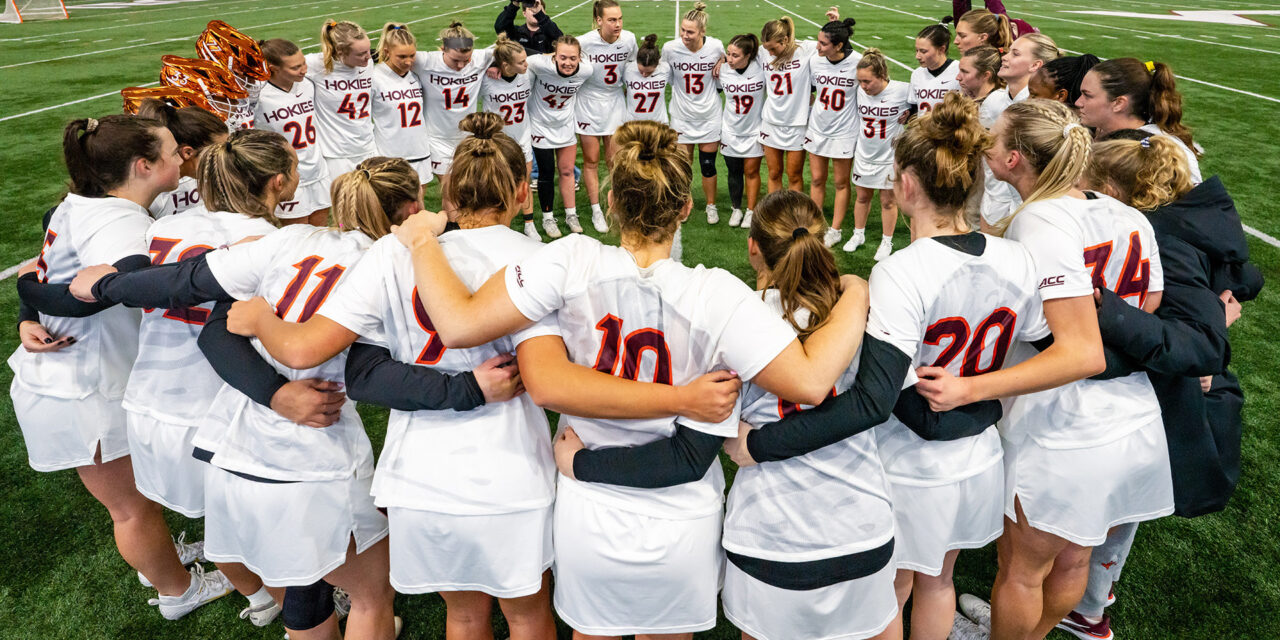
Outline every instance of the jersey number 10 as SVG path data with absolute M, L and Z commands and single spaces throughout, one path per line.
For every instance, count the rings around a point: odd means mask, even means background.
M 594 367 L 598 371 L 630 380 L 637 380 L 641 359 L 646 351 L 651 352 L 654 358 L 654 378 L 651 382 L 672 385 L 671 355 L 663 332 L 652 328 L 643 328 L 633 331 L 624 338 L 622 332 L 623 320 L 609 313 L 599 321 L 595 328 L 604 333 Z M 621 368 L 618 367 L 621 354 Z

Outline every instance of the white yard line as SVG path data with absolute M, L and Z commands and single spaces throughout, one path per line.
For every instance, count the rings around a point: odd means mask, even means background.
M 558 18 L 569 13 L 574 10 L 592 1 L 593 0 L 585 0 L 570 8 L 555 15 L 551 16 L 551 18 Z
M 204 16 L 187 16 L 183 17 L 175 17 L 163 20 L 157 20 L 142 22 L 95 27 L 61 32 L 60 35 L 67 35 L 81 33 L 87 33 L 106 30 L 137 27 L 154 24 L 167 23 L 190 19 L 204 19 Z M 226 16 L 247 13 L 256 13 L 264 10 L 260 7 L 236 11 L 220 12 L 217 17 L 222 20 Z M 318 0 L 320 1 L 293 5 L 289 8 L 295 9 L 322 4 L 332 4 L 341 0 Z M 45 36 L 28 36 L 19 38 L 13 38 L 12 41 L 18 41 L 39 38 Z
M 765 3 L 792 15 L 814 26 L 821 28 L 823 25 L 807 17 L 795 12 L 788 8 L 776 3 L 771 0 L 764 0 Z M 886 55 L 886 59 L 904 69 L 910 71 L 915 68 Z M 850 43 L 862 49 L 868 48 L 867 45 L 863 44 L 851 39 Z M 913 39 L 910 35 L 906 37 Z

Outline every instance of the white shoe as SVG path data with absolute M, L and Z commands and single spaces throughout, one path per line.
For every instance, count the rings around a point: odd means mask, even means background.
M 990 632 L 957 612 L 954 617 L 953 626 L 947 640 L 989 640 L 990 636 Z
M 865 243 L 865 232 L 862 230 L 855 229 L 851 238 L 843 247 L 843 251 L 848 252 L 852 252 L 854 251 Z
M 832 247 L 839 243 L 842 236 L 841 230 L 830 226 L 825 233 L 823 239 L 825 246 Z
M 678 263 L 682 263 L 682 246 L 681 231 L 678 227 L 674 235 L 670 259 Z
M 258 608 L 248 607 L 242 610 L 239 615 L 240 619 L 248 619 L 254 626 L 261 627 L 265 627 L 275 620 L 282 611 L 280 605 L 273 600 L 269 604 Z
M 544 217 L 542 222 L 544 230 L 551 239 L 559 238 L 563 235 L 558 226 L 554 217 Z
M 882 238 L 882 239 L 874 256 L 874 261 L 880 261 L 888 257 L 893 252 L 892 238 Z
M 530 221 L 531 222 L 525 222 L 523 232 L 526 236 L 533 240 L 540 242 L 543 241 L 538 231 L 534 222 Z
M 179 596 L 161 596 L 149 600 L 147 604 L 158 605 L 161 615 L 167 620 L 177 620 L 203 605 L 231 593 L 235 589 L 220 571 L 206 572 L 202 566 L 197 563 L 190 571 L 193 581 L 187 592 Z
M 708 204 L 705 209 L 707 222 L 709 225 L 713 225 L 719 222 L 718 210 L 716 206 Z
M 746 229 L 750 229 L 751 225 L 753 219 L 754 213 L 751 209 L 747 209 L 745 213 L 741 222 L 740 227 Z
M 731 216 L 728 223 L 730 227 L 740 227 L 742 219 L 744 214 L 741 209 L 734 208 L 732 211 Z
M 991 621 L 991 607 L 989 603 L 981 598 L 970 594 L 962 594 L 958 600 L 958 606 L 960 610 L 967 618 L 983 628 L 990 629 Z
M 576 214 L 571 216 L 566 216 L 566 223 L 571 233 L 582 233 L 583 229 Z
M 174 539 L 175 549 L 177 552 L 181 563 L 185 566 L 204 560 L 204 542 L 185 543 L 185 530 Z M 153 586 L 148 579 L 139 572 L 137 575 L 141 584 L 146 587 L 151 587 Z
M 592 224 L 597 233 L 604 234 L 608 232 L 609 226 L 603 211 L 597 211 L 592 213 Z

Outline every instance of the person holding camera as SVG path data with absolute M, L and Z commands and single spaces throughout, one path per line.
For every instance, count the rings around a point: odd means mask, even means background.
M 560 29 L 544 11 L 545 6 L 542 0 L 512 0 L 503 10 L 495 22 L 495 33 L 506 34 L 508 38 L 522 45 L 528 55 L 553 52 L 555 41 L 564 34 Z M 525 23 L 516 27 L 515 20 L 517 13 L 523 13 Z

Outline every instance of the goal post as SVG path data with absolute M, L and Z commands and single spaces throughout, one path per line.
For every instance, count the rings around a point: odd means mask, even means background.
M 21 23 L 32 20 L 51 19 L 65 19 L 69 17 L 63 0 L 2 0 L 4 5 L 4 10 L 0 17 L 0 23 Z

